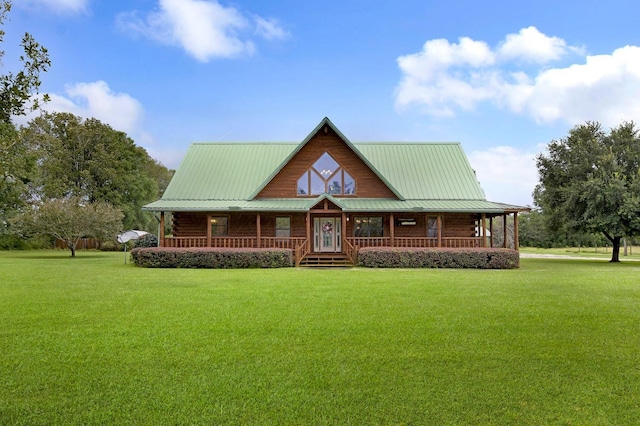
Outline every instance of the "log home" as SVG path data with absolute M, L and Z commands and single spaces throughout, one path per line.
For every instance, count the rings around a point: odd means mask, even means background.
M 493 218 L 503 218 L 503 245 L 507 247 L 507 217 L 513 215 L 514 229 L 511 247 L 518 249 L 517 214 L 529 208 L 488 201 L 459 143 L 351 143 L 327 117 L 300 143 L 196 143 L 192 145 L 161 199 L 145 206 L 144 210 L 160 213 L 160 245 L 166 247 L 288 248 L 294 250 L 296 265 L 318 262 L 323 260 L 355 262 L 358 248 L 376 246 L 399 247 L 493 247 Z M 172 236 L 164 235 L 166 213 L 172 213 Z

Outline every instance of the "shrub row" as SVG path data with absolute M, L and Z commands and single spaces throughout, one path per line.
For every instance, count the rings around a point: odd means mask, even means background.
M 374 268 L 466 268 L 489 269 L 510 269 L 519 267 L 519 252 L 511 249 L 470 248 L 460 249 L 436 248 L 363 248 L 358 251 L 359 266 Z
M 148 248 L 134 248 L 131 252 L 131 257 L 136 266 L 156 268 L 216 268 L 220 269 L 239 268 L 268 268 L 291 267 L 294 263 L 292 250 L 288 249 L 234 249 L 212 248 L 174 248 L 150 247 Z

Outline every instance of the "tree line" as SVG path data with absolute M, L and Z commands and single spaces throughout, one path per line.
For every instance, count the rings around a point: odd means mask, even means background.
M 38 109 L 49 97 L 40 93 L 41 77 L 51 66 L 48 51 L 27 32 L 22 39 L 21 69 L 16 72 L 3 72 L 0 76 L 0 247 L 19 243 L 18 237 L 27 238 L 37 234 L 48 234 L 64 240 L 74 256 L 78 239 L 87 236 L 107 239 L 126 229 L 156 230 L 158 225 L 153 215 L 142 213 L 141 206 L 160 198 L 174 173 L 152 158 L 127 135 L 94 118 L 84 118 L 68 113 L 42 113 L 26 125 L 18 126 L 12 121 L 17 117 Z M 1 1 L 0 6 L 0 44 L 4 41 L 4 26 L 12 6 L 10 1 Z M 5 52 L 0 50 L 0 61 Z

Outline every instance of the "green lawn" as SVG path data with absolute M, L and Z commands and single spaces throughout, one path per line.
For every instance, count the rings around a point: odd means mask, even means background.
M 122 253 L 79 252 L 74 260 L 65 252 L 0 252 L 0 424 L 529 424 L 640 424 L 640 262 L 611 264 L 606 261 L 523 259 L 519 270 L 363 270 L 157 270 L 124 265 Z

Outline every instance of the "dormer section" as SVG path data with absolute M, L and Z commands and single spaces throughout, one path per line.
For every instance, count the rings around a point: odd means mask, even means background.
M 255 194 L 255 198 L 293 198 L 316 197 L 322 194 L 328 194 L 337 198 L 373 198 L 396 199 L 400 198 L 378 175 L 363 158 L 356 148 L 337 131 L 329 120 L 325 119 L 300 145 L 262 189 Z

